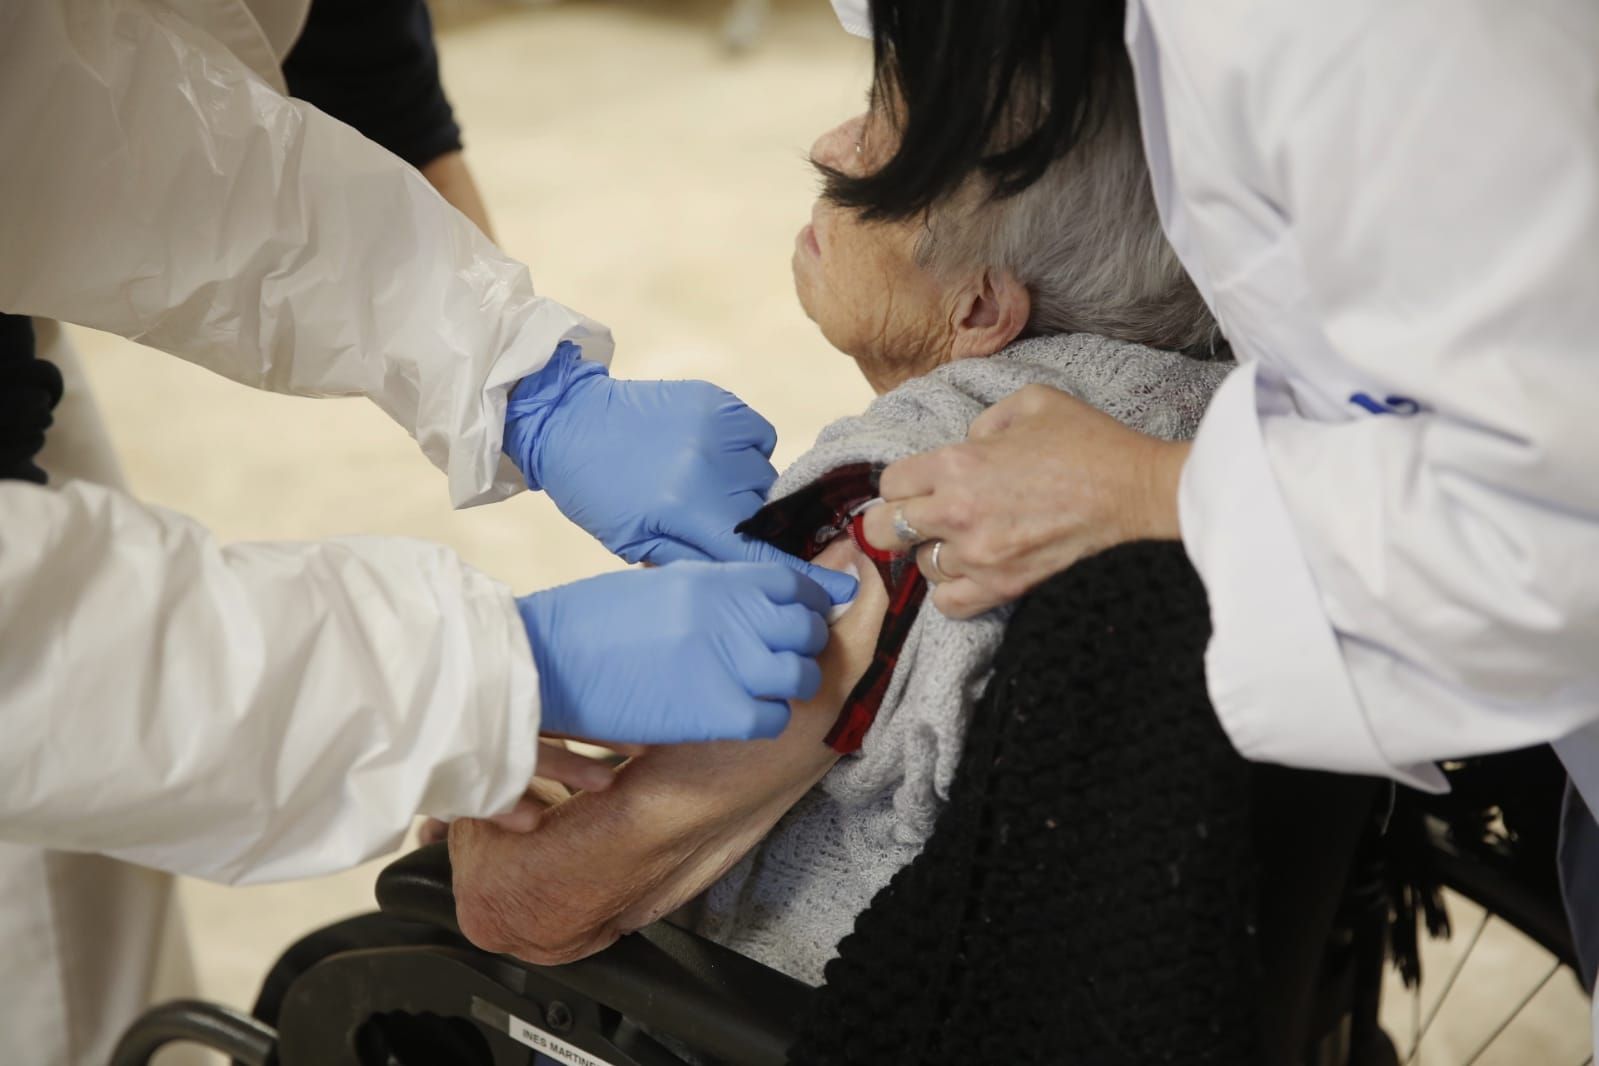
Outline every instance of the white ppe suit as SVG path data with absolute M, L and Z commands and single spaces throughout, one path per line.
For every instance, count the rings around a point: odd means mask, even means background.
M 194 522 L 81 480 L 51 488 L 0 482 L 0 840 L 100 854 L 230 882 L 304 876 L 346 867 L 396 845 L 414 814 L 483 815 L 509 807 L 532 775 L 538 719 L 535 669 L 510 591 L 437 546 L 395 539 L 353 538 L 319 543 L 220 545 Z M 401 424 L 444 472 L 457 505 L 493 500 L 521 486 L 500 448 L 506 391 L 569 339 L 600 361 L 611 351 L 604 329 L 534 293 L 525 269 L 500 253 L 412 169 L 337 121 L 284 96 L 277 65 L 303 22 L 305 1 L 247 6 L 232 0 L 15 0 L 0 5 L 0 274 L 0 310 L 81 323 L 153 345 L 256 388 L 305 395 L 367 395 Z M 67 1018 L 85 1062 L 104 1052 L 94 1018 Z M 47 1048 L 29 1052 L 31 1062 L 67 1061 Z M 31 905 L 8 891 L 7 908 Z

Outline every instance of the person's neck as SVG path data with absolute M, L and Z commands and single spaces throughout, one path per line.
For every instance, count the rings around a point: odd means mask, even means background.
M 923 349 L 913 352 L 900 352 L 868 359 L 856 357 L 857 364 L 870 387 L 880 396 L 892 391 L 909 380 L 927 375 L 952 359 L 948 352 L 930 353 Z

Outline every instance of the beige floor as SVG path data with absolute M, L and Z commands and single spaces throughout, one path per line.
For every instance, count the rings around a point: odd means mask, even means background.
M 455 0 L 443 44 L 446 76 L 503 246 L 531 262 L 539 288 L 611 324 L 619 342 L 616 370 L 625 376 L 704 376 L 732 388 L 774 421 L 783 435 L 778 460 L 795 455 L 830 418 L 859 409 L 870 395 L 849 364 L 823 343 L 795 305 L 786 267 L 794 233 L 807 214 L 814 183 L 802 159 L 813 136 L 858 108 L 869 66 L 866 47 L 839 32 L 823 0 L 781 0 L 755 49 L 735 56 L 721 48 L 721 20 L 728 4 L 578 0 L 552 6 L 492 7 L 487 0 Z M 359 532 L 425 537 L 450 544 L 472 563 L 526 591 L 613 566 L 605 553 L 533 496 L 465 514 L 448 510 L 442 481 L 397 429 L 365 402 L 296 400 L 255 394 L 126 343 L 85 333 L 90 369 L 134 486 L 147 499 L 200 517 L 226 539 L 305 538 Z M 315 882 L 240 890 L 188 882 L 183 889 L 208 995 L 245 1005 L 269 961 L 288 941 L 321 922 L 369 907 L 374 866 Z M 1578 1066 L 1583 1056 L 1586 1008 L 1562 976 L 1538 1001 L 1539 1018 L 1519 1026 L 1482 1062 Z M 1436 1066 L 1455 1063 L 1492 1022 L 1496 991 L 1479 978 L 1466 1009 L 1443 1016 L 1424 1060 Z M 1536 979 L 1537 960 L 1515 947 L 1496 951 L 1487 969 L 1490 982 L 1520 989 Z

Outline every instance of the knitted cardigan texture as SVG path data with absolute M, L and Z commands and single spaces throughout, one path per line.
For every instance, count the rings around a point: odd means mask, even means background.
M 1179 545 L 1143 543 L 1113 549 L 1058 576 L 1023 601 L 1008 628 L 991 683 L 974 714 L 950 798 L 924 851 L 877 895 L 831 961 L 790 1059 L 797 1066 L 1008 1066 L 1146 1066 L 1175 1063 L 1245 1066 L 1259 1062 L 1258 1011 L 1260 987 L 1250 769 L 1230 746 L 1206 698 L 1202 653 L 1210 631 L 1205 594 Z

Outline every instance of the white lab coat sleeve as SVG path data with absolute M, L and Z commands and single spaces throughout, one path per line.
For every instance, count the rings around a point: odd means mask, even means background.
M 1394 776 L 1426 787 L 1443 784 L 1430 762 L 1558 739 L 1599 718 L 1599 484 L 1594 465 L 1599 452 L 1599 137 L 1599 33 L 1590 14 L 1551 18 L 1552 5 L 1424 3 L 1394 4 L 1333 64 L 1286 63 L 1251 89 L 1264 173 L 1272 176 L 1326 339 L 1354 370 L 1344 389 L 1421 400 L 1421 413 L 1318 423 L 1260 403 L 1250 372 L 1228 381 L 1207 417 L 1184 473 L 1180 499 L 1183 537 L 1210 593 L 1215 626 L 1206 666 L 1218 714 L 1242 752 L 1260 760 Z
M 166 350 L 250 386 L 299 395 L 367 395 L 404 427 L 447 476 L 457 506 L 499 498 L 522 486 L 500 451 L 507 391 L 519 378 L 544 365 L 561 340 L 575 341 L 592 360 L 609 361 L 612 343 L 605 328 L 535 293 L 525 267 L 503 255 L 413 169 L 352 129 L 268 86 L 215 39 L 158 4 L 139 0 L 37 0 L 0 9 L 0 141 L 8 153 L 0 184 L 0 309 L 90 325 Z
M 532 777 L 537 747 L 537 679 L 527 640 L 510 591 L 437 545 L 394 538 L 352 538 L 315 543 L 218 544 L 198 523 L 82 481 L 54 490 L 5 481 L 0 495 L 0 839 L 56 849 L 98 852 L 147 866 L 229 882 L 306 877 L 345 868 L 397 846 L 414 815 L 487 816 L 512 806 Z

